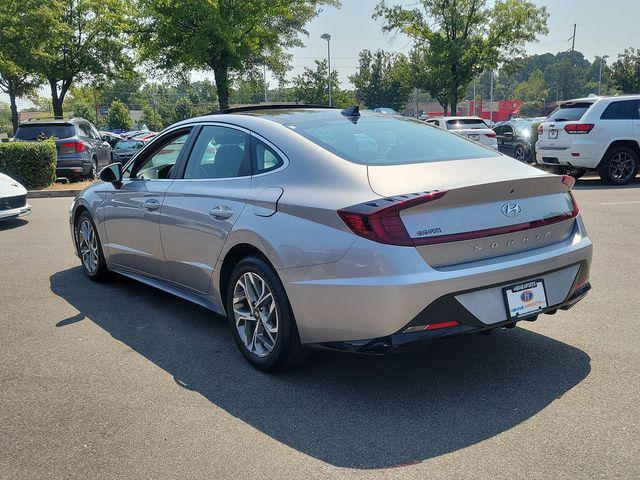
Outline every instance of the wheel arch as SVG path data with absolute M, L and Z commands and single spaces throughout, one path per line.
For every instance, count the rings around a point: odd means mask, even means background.
M 254 255 L 262 259 L 277 273 L 279 261 L 272 261 L 264 250 L 268 250 L 262 242 L 252 241 L 245 239 L 233 243 L 232 245 L 225 245 L 225 250 L 221 256 L 219 273 L 217 281 L 218 290 L 223 307 L 226 312 L 226 302 L 227 290 L 229 279 L 234 268 L 243 258 Z
M 640 146 L 636 140 L 630 139 L 617 139 L 612 141 L 604 152 L 598 164 L 595 169 L 598 169 L 605 160 L 612 150 L 616 149 L 614 148 L 624 147 L 632 149 L 640 160 Z

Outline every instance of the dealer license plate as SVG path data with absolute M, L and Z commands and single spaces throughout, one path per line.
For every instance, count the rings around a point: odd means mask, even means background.
M 510 319 L 532 315 L 538 311 L 547 307 L 547 302 L 545 289 L 543 280 L 540 279 L 511 286 L 503 289 L 503 292 L 508 313 Z
M 468 138 L 472 140 L 477 141 L 479 140 L 479 134 L 468 134 Z

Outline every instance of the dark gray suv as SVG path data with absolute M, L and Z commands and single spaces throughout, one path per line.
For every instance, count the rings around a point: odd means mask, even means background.
M 54 138 L 57 146 L 57 167 L 56 172 L 59 177 L 72 177 L 97 178 L 97 174 L 101 167 L 105 166 L 111 162 L 112 154 L 112 148 L 108 142 L 103 141 L 97 129 L 87 120 L 80 118 L 73 118 L 68 120 L 58 119 L 40 119 L 23 122 L 19 125 L 15 135 L 15 141 L 32 141 L 47 138 Z

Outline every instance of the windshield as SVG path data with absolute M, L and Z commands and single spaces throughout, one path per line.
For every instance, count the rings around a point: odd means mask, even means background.
M 140 149 L 144 144 L 143 142 L 137 141 L 125 141 L 121 140 L 115 145 L 115 149 L 117 150 L 134 149 Z
M 451 120 L 447 120 L 446 124 L 448 130 L 467 129 L 485 129 L 489 127 L 482 120 L 478 119 L 453 119 Z
M 514 125 L 520 136 L 521 135 L 526 137 L 531 135 L 532 128 L 533 124 L 533 122 L 518 122 Z
M 306 121 L 296 125 L 289 125 L 289 128 L 324 148 L 341 157 L 354 162 L 367 165 L 388 165 L 417 163 L 468 158 L 477 158 L 499 156 L 499 154 L 475 143 L 423 122 L 398 117 L 362 116 L 354 124 L 349 118 L 329 119 L 320 119 L 313 121 Z
M 75 134 L 75 130 L 72 124 L 49 124 L 33 123 L 35 124 L 20 125 L 16 131 L 15 138 L 19 140 L 35 140 L 49 138 L 56 138 L 63 139 L 73 137 Z
M 558 122 L 565 121 L 574 121 L 579 120 L 592 105 L 592 103 L 586 102 L 579 102 L 581 103 L 565 104 L 561 105 L 557 108 L 547 117 L 546 121 L 554 121 Z

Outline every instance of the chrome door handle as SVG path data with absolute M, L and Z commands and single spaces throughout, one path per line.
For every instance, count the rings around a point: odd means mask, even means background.
M 143 204 L 143 207 L 149 210 L 156 210 L 160 207 L 160 203 L 155 199 L 148 199 L 150 200 L 146 200 Z
M 229 219 L 233 215 L 233 211 L 228 207 L 223 205 L 220 205 L 213 208 L 209 213 L 210 216 L 216 219 L 223 220 Z

